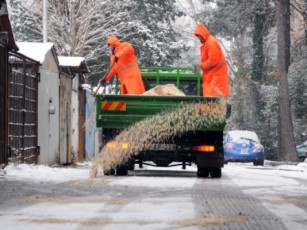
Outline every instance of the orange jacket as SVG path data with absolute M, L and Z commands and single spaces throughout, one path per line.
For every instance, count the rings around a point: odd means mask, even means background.
M 202 85 L 203 89 L 203 96 L 213 97 L 218 96 L 225 96 L 225 97 L 229 96 L 228 73 L 228 67 L 223 52 L 219 43 L 217 39 L 211 35 L 206 27 L 202 24 L 198 24 L 194 32 L 194 34 L 202 37 L 204 41 L 200 48 L 201 56 L 201 61 L 200 66 L 203 72 L 203 81 Z
M 112 67 L 109 72 L 105 79 L 107 81 L 111 79 L 115 75 L 117 75 L 120 81 L 121 87 L 121 94 L 141 94 L 145 92 L 145 89 L 139 68 L 137 62 L 136 55 L 135 57 L 134 49 L 131 44 L 126 42 L 122 43 L 115 36 L 111 35 L 107 41 L 107 45 L 112 45 L 115 49 L 114 54 L 111 54 L 111 58 L 110 63 Z M 114 60 L 114 56 L 118 57 L 118 61 L 112 65 Z

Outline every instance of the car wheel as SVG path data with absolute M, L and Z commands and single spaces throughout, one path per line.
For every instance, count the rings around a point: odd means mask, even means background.
M 264 161 L 254 161 L 253 164 L 255 166 L 263 166 L 264 165 Z
M 306 158 L 305 156 L 299 156 L 299 160 L 300 162 L 304 162 Z

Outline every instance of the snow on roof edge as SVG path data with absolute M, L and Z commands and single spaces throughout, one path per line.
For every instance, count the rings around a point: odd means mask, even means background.
M 39 62 L 41 65 L 45 61 L 46 55 L 54 46 L 54 44 L 50 42 L 45 43 L 31 42 L 16 42 L 19 49 L 18 53 L 22 54 L 34 60 Z
M 58 56 L 59 61 L 59 65 L 62 66 L 75 67 L 79 67 L 81 64 L 85 59 L 84 57 L 72 56 Z

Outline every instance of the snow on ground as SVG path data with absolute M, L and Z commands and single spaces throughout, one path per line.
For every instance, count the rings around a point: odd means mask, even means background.
M 306 197 L 307 189 L 307 162 L 294 165 L 285 165 L 273 166 L 269 163 L 265 161 L 265 166 L 253 166 L 252 164 L 236 163 L 228 163 L 223 169 L 223 175 L 227 181 L 229 179 L 234 183 L 245 193 L 260 200 L 266 208 L 280 218 L 288 229 L 305 229 L 305 224 L 307 221 L 307 214 L 305 210 L 299 206 L 302 198 Z M 164 201 L 159 199 L 159 205 L 156 204 L 158 200 L 144 199 L 140 202 L 127 203 L 120 212 L 104 213 L 107 219 L 117 220 L 117 222 L 108 223 L 106 229 L 135 229 L 145 219 L 148 217 L 154 222 L 144 224 L 142 229 L 163 229 L 171 222 L 181 217 L 188 218 L 192 218 L 196 216 L 193 204 L 192 199 L 186 197 L 178 203 L 178 198 L 173 200 L 166 197 Z M 24 225 L 16 220 L 16 218 L 27 217 L 28 215 L 41 217 L 51 216 L 57 220 L 66 220 L 73 215 L 74 219 L 80 221 L 75 223 L 69 223 L 65 222 L 66 229 L 73 229 L 85 224 L 86 218 L 90 219 L 97 218 L 97 213 L 101 213 L 101 204 L 96 204 L 92 202 L 84 203 L 69 203 L 61 202 L 57 203 L 49 202 L 41 202 L 41 203 L 21 209 L 16 213 L 8 214 L 5 217 L 0 215 L 0 222 L 6 226 L 14 226 L 14 229 L 23 229 Z M 15 165 L 9 165 L 0 171 L 0 179 L 11 180 L 22 180 L 60 182 L 76 180 L 86 180 L 90 178 L 91 162 L 79 164 L 75 167 L 51 167 L 40 165 L 29 165 L 25 164 Z M 172 177 L 164 176 L 159 178 L 152 176 L 130 176 L 126 177 L 119 177 L 115 180 L 106 180 L 113 185 L 154 188 L 156 187 L 170 189 L 174 187 L 191 189 L 197 180 L 197 177 Z M 61 225 L 45 224 L 43 229 L 61 229 Z M 163 168 L 163 170 L 182 170 L 180 166 L 172 168 Z M 196 166 L 191 167 L 187 167 L 187 171 L 196 172 Z M 161 170 L 161 168 L 157 168 L 146 166 L 146 170 Z M 116 197 L 110 197 L 110 202 L 115 202 Z M 26 222 L 26 226 L 30 227 L 33 223 Z M 127 217 L 127 213 L 133 216 L 133 220 L 129 217 Z M 188 227 L 184 229 L 197 229 L 199 228 Z M 138 210 L 149 210 L 145 212 L 141 212 Z M 86 209 L 86 213 L 79 212 Z M 79 210 L 75 212 L 68 210 Z M 159 220 L 163 222 L 155 221 Z
M 19 179 L 17 180 L 23 179 L 27 180 L 28 179 L 32 181 L 36 180 L 37 181 L 63 182 L 73 180 L 85 179 L 89 178 L 89 168 L 79 168 L 57 167 L 51 167 L 43 165 L 17 164 L 19 165 L 10 164 L 0 171 L 0 177 L 5 175 L 7 179 Z
M 307 161 L 293 165 L 287 165 L 271 166 L 267 164 L 263 167 L 253 167 L 252 164 L 246 163 L 229 163 L 230 167 L 226 165 L 223 169 L 223 173 L 230 173 L 234 175 L 241 175 L 234 182 L 240 186 L 245 186 L 254 185 L 257 180 L 261 181 L 262 185 L 272 185 L 272 183 L 279 184 L 279 181 L 272 180 L 272 177 L 277 176 L 281 176 L 288 177 L 290 182 L 292 178 L 304 179 L 307 180 Z M 90 177 L 90 173 L 92 162 L 86 162 L 84 163 L 78 163 L 76 167 L 53 167 L 42 165 L 19 164 L 17 165 L 11 164 L 7 166 L 2 170 L 0 170 L 0 176 L 6 175 L 6 179 L 28 179 L 42 181 L 62 182 L 79 179 L 87 179 Z M 252 181 L 249 174 L 246 180 L 243 172 L 252 170 L 256 173 Z M 182 171 L 181 166 L 166 168 L 162 169 L 173 171 L 175 170 Z M 120 183 L 126 183 L 133 186 L 133 177 L 127 177 L 127 180 Z M 171 184 L 170 187 L 177 183 L 172 181 L 175 179 L 171 176 L 165 184 Z M 191 171 L 196 172 L 196 167 L 188 166 L 186 171 Z M 161 170 L 161 168 L 146 166 L 144 168 L 152 170 Z M 236 165 L 243 165 L 247 167 L 233 167 Z M 143 186 L 148 183 L 148 176 Z M 136 185 L 140 185 L 139 180 Z M 179 184 L 178 186 L 184 186 Z
M 289 165 L 285 164 L 277 166 L 271 166 L 268 164 L 263 167 L 255 167 L 242 164 L 246 167 L 239 167 L 239 163 L 230 164 L 224 168 L 223 173 L 230 176 L 231 180 L 236 184 L 247 194 L 261 200 L 262 204 L 271 212 L 281 219 L 285 225 L 287 229 L 306 229 L 307 217 L 307 212 L 299 205 L 306 206 L 307 182 L 307 161 L 295 165 Z

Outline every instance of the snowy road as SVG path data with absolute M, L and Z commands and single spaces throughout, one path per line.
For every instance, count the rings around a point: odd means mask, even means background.
M 44 166 L 30 166 L 26 165 L 8 166 L 4 171 L 0 171 L 0 227 L 6 229 L 63 229 L 67 230 L 74 229 L 180 229 L 190 230 L 199 229 L 304 229 L 307 224 L 307 164 L 300 164 L 299 166 L 257 167 L 247 164 L 228 164 L 223 170 L 223 177 L 219 179 L 196 179 L 196 169 L 191 167 L 184 171 L 177 168 L 165 170 L 149 168 L 130 173 L 128 177 L 108 177 L 102 176 L 96 179 L 89 179 L 90 167 L 85 165 L 75 168 L 52 168 Z

